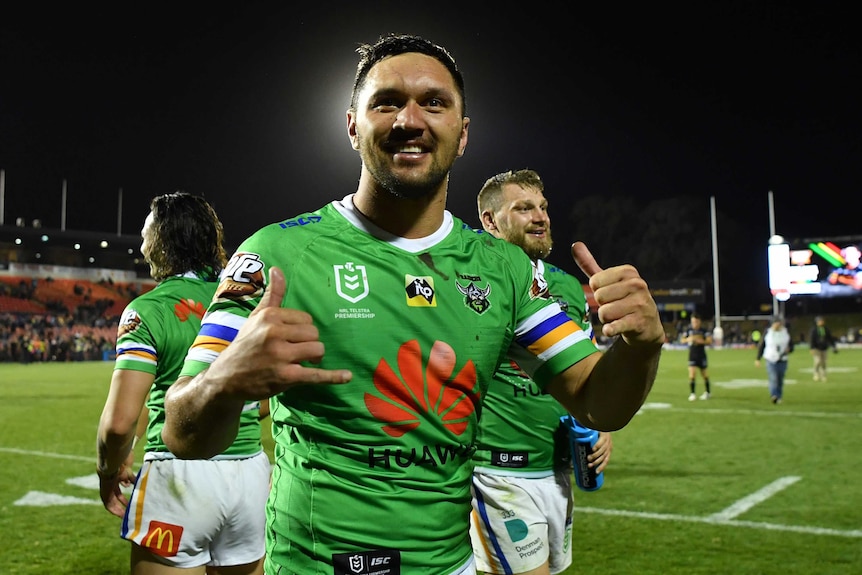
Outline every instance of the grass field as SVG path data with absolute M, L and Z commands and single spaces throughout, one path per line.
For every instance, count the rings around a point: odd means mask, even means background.
M 812 383 L 810 355 L 801 346 L 791 357 L 783 405 L 769 403 L 764 368 L 754 368 L 754 350 L 709 350 L 713 397 L 708 401 L 687 401 L 686 351 L 665 350 L 657 382 L 644 408 L 625 429 L 615 433 L 613 457 L 602 489 L 592 493 L 576 492 L 574 564 L 565 575 L 592 573 L 608 575 L 725 574 L 799 574 L 856 575 L 862 572 L 862 467 L 859 444 L 862 433 L 862 350 L 846 349 L 830 357 L 829 383 Z M 116 575 L 128 573 L 128 544 L 118 538 L 119 519 L 106 512 L 99 501 L 94 470 L 95 432 L 113 364 L 107 363 L 26 365 L 0 364 L 0 573 L 13 575 Z

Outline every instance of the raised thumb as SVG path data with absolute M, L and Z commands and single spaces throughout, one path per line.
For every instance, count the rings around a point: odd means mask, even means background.
M 576 263 L 588 278 L 590 278 L 597 273 L 604 270 L 600 267 L 586 245 L 582 242 L 575 242 L 571 248 L 572 256 Z
M 256 309 L 271 307 L 281 307 L 286 289 L 286 280 L 281 269 L 272 266 L 269 270 L 269 280 L 262 297 Z

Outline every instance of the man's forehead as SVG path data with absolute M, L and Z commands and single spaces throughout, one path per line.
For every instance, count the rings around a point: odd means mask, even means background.
M 512 200 L 519 200 L 546 201 L 543 192 L 539 189 L 529 184 L 511 182 L 504 184 L 503 189 Z
M 457 87 L 454 79 L 446 66 L 434 57 L 415 52 L 410 52 L 386 57 L 373 65 L 367 75 L 362 92 L 403 88 L 405 84 L 425 86 L 429 89 L 433 88 L 438 90 L 444 89 L 457 95 Z

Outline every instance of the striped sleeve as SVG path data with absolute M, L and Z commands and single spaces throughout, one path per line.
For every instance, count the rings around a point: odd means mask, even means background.
M 529 316 L 516 326 L 514 340 L 510 352 L 511 358 L 543 388 L 549 379 L 596 351 L 590 332 L 584 330 L 563 312 L 557 303 L 552 303 Z
M 202 321 L 201 328 L 188 353 L 180 376 L 193 376 L 207 368 L 235 338 L 239 330 L 247 318 L 225 311 L 217 310 L 206 314 Z
M 534 288 L 521 293 L 528 294 L 519 303 L 519 311 L 509 355 L 540 387 L 544 387 L 550 379 L 586 357 L 597 351 L 590 329 L 585 330 L 582 325 L 569 317 L 559 303 L 551 298 L 547 290 L 548 284 L 544 276 L 545 269 L 541 259 L 532 269 L 531 284 Z

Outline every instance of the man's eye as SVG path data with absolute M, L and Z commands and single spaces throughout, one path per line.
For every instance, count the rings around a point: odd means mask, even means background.
M 398 106 L 397 102 L 393 99 L 386 98 L 388 99 L 384 99 L 378 100 L 375 104 L 375 108 L 387 108 L 385 109 L 395 108 Z

